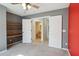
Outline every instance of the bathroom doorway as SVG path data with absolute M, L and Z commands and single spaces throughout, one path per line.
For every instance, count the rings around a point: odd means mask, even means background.
M 34 44 L 40 44 L 43 40 L 43 22 L 41 20 L 37 19 L 35 20 L 33 20 L 32 23 L 32 30 L 33 28 L 32 32 L 33 36 L 32 34 L 33 39 L 32 40 Z

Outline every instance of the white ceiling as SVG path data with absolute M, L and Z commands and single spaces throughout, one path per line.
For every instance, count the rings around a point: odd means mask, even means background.
M 9 3 L 1 3 L 1 5 L 5 6 L 7 9 L 7 11 L 21 16 L 32 15 L 33 14 L 45 12 L 59 9 L 66 8 L 69 6 L 69 3 L 32 3 L 35 5 L 39 6 L 39 9 L 35 10 L 36 9 L 26 10 L 23 9 L 21 4 L 13 5 Z

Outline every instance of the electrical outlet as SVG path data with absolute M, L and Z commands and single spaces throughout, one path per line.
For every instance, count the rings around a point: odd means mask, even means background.
M 66 46 L 69 44 L 65 43 Z
M 63 32 L 66 32 L 65 28 L 64 30 L 63 28 Z

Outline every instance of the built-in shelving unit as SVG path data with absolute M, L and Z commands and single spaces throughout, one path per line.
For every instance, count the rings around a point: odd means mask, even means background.
M 8 14 L 8 18 L 7 18 L 7 46 L 9 48 L 15 44 L 19 42 L 22 40 L 22 23 L 21 22 L 23 21 L 20 18 L 17 18 L 14 16 L 14 14 L 10 14 L 10 13 Z M 11 17 L 9 17 L 10 15 Z M 15 19 L 13 20 L 13 18 Z M 12 16 L 13 16 L 13 17 Z M 12 19 L 11 19 L 12 18 Z M 16 21 L 17 20 L 17 21 Z

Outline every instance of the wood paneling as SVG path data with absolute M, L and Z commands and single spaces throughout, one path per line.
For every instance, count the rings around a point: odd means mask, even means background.
M 8 13 L 7 14 L 7 44 L 8 48 L 12 46 L 17 42 L 18 42 L 22 40 L 22 21 L 21 17 L 14 14 Z

